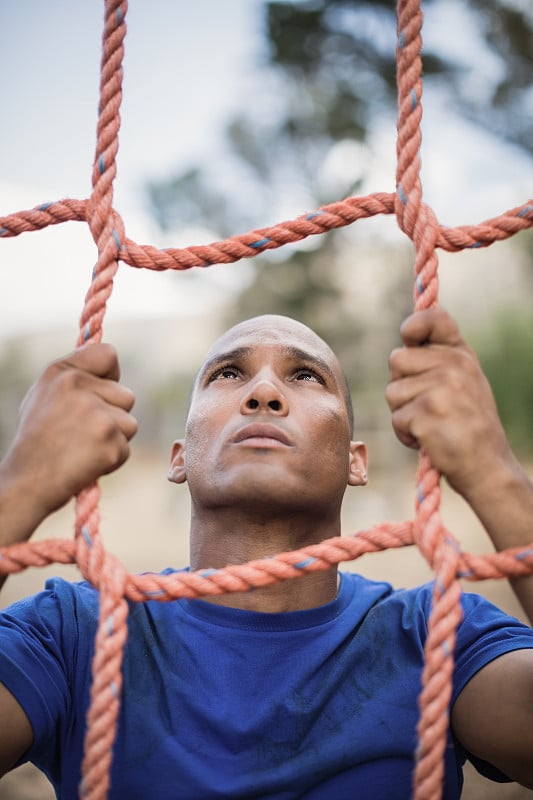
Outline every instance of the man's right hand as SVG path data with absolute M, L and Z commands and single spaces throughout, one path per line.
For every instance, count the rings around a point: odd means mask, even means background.
M 108 344 L 89 344 L 48 366 L 30 390 L 22 404 L 16 436 L 0 467 L 0 547 L 27 539 L 43 519 L 101 476 L 118 468 L 129 456 L 129 441 L 137 430 L 137 422 L 130 412 L 135 401 L 132 392 L 118 383 L 120 374 L 116 351 Z

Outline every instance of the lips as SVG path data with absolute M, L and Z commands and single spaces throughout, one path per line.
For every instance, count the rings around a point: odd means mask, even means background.
M 233 443 L 238 443 L 252 439 L 257 440 L 264 440 L 265 445 L 269 440 L 277 441 L 287 446 L 292 446 L 292 443 L 283 431 L 275 425 L 269 424 L 254 423 L 241 428 L 232 439 Z

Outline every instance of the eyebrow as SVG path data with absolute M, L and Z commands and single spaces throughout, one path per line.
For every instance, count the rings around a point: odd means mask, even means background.
M 325 360 L 318 356 L 294 346 L 284 346 L 284 352 L 295 360 L 305 361 L 313 365 L 330 376 L 334 380 L 336 381 L 336 377 L 333 370 Z
M 218 366 L 234 360 L 238 360 L 248 355 L 254 350 L 254 346 L 242 346 L 215 355 L 206 362 L 202 367 L 198 375 L 198 383 L 202 380 L 206 374 L 210 372 Z M 334 372 L 328 363 L 320 357 L 298 347 L 286 345 L 282 347 L 284 354 L 297 361 L 304 361 L 315 366 L 318 369 L 324 372 L 336 382 L 338 382 Z
M 200 382 L 204 376 L 218 366 L 224 363 L 242 358 L 249 354 L 254 349 L 248 346 L 244 347 L 244 346 L 220 353 L 215 355 L 205 362 L 200 369 L 196 382 Z

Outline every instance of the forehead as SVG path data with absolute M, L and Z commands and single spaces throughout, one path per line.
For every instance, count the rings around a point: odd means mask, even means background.
M 215 356 L 244 347 L 258 348 L 265 347 L 283 352 L 291 348 L 301 350 L 324 360 L 335 373 L 340 369 L 337 358 L 329 346 L 311 329 L 299 322 L 290 318 L 276 315 L 265 315 L 247 320 L 233 327 L 220 337 L 214 344 L 206 357 L 206 362 Z

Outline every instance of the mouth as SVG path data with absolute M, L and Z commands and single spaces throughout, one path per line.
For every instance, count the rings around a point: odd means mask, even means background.
M 244 443 L 246 445 L 253 447 L 260 447 L 264 448 L 284 446 L 292 446 L 292 442 L 282 430 L 276 426 L 271 424 L 266 424 L 254 423 L 241 428 L 233 438 L 232 442 L 236 444 Z

